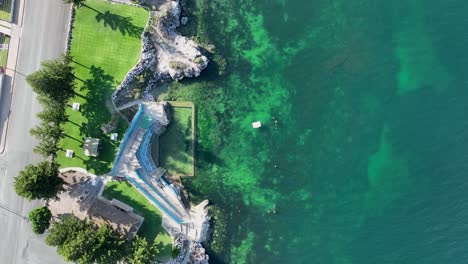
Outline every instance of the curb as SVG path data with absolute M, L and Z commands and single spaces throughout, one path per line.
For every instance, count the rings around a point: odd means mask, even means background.
M 19 37 L 18 40 L 17 52 L 16 56 L 15 67 L 14 73 L 11 81 L 11 85 L 10 90 L 11 88 L 10 103 L 8 117 L 6 121 L 5 133 L 4 134 L 0 140 L 0 145 L 1 149 L 0 150 L 0 154 L 3 154 L 5 150 L 6 146 L 6 141 L 9 129 L 9 124 L 11 112 L 11 108 L 13 101 L 13 97 L 15 92 L 15 88 L 16 74 L 17 76 L 16 70 L 17 62 L 18 64 L 19 53 L 21 42 L 21 37 Z M 23 15 L 24 17 L 24 12 Z
M 3 154 L 5 150 L 6 146 L 6 141 L 8 133 L 9 124 L 11 112 L 11 107 L 13 102 L 13 98 L 15 89 L 15 84 L 17 72 L 16 71 L 17 65 L 18 63 L 19 53 L 21 42 L 21 33 L 19 33 L 17 51 L 15 65 L 15 69 L 12 78 L 11 87 L 10 106 L 9 108 L 10 112 L 8 113 L 8 117 L 6 121 L 5 132 L 1 139 L 0 140 L 0 154 Z M 70 41 L 71 30 L 72 22 L 74 18 L 74 10 L 73 5 L 70 12 L 72 17 L 70 17 L 69 24 L 69 30 L 68 34 L 69 34 L 66 41 L 66 48 L 65 52 L 69 53 L 68 52 L 68 48 Z M 22 28 L 23 24 L 26 1 L 24 0 L 23 3 L 21 13 L 22 11 L 21 18 L 21 22 L 17 24 L 18 30 L 20 32 L 22 32 Z
M 65 53 L 68 54 L 69 54 L 71 45 L 72 36 L 73 24 L 75 17 L 76 10 L 74 4 L 72 4 L 70 10 L 70 17 L 68 25 L 68 29 L 66 42 L 65 47 Z

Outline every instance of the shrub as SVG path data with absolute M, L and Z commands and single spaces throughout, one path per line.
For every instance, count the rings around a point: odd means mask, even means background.
M 33 232 L 37 234 L 43 234 L 47 228 L 49 228 L 50 224 L 50 220 L 52 215 L 50 211 L 47 207 L 42 207 L 32 210 L 29 214 L 29 220 L 31 221 L 32 227 Z

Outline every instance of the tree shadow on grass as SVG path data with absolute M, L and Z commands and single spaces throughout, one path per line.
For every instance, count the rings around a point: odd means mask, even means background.
M 154 241 L 156 237 L 162 230 L 161 221 L 162 223 L 162 217 L 155 212 L 149 209 L 148 207 L 134 199 L 133 197 L 130 197 L 130 193 L 124 193 L 120 190 L 117 189 L 118 186 L 114 184 L 108 184 L 105 189 L 103 196 L 111 201 L 113 197 L 114 198 L 134 208 L 134 212 L 141 216 L 145 218 L 143 223 L 138 233 L 140 235 L 146 238 L 150 242 Z M 125 184 L 129 188 L 135 188 L 127 182 L 123 182 L 120 184 Z M 137 192 L 136 188 L 134 191 Z M 146 203 L 150 204 L 149 201 Z
M 70 120 L 67 121 L 67 122 L 72 124 L 80 128 L 83 126 Z
M 156 257 L 156 259 L 162 261 L 166 262 L 170 256 L 163 255 L 160 253 L 172 252 L 172 244 L 165 244 L 162 242 L 160 242 L 156 244 L 156 248 L 157 248 L 159 253 Z
M 86 103 L 83 104 L 81 109 L 82 115 L 86 118 L 88 122 L 80 127 L 80 134 L 86 137 L 91 137 L 101 139 L 101 149 L 98 157 L 91 157 L 84 162 L 87 169 L 94 169 L 96 174 L 106 174 L 110 169 L 115 153 L 116 143 L 110 141 L 110 138 L 101 131 L 101 126 L 106 123 L 111 119 L 111 115 L 105 106 L 105 102 L 112 92 L 112 85 L 114 78 L 110 75 L 106 74 L 102 68 L 94 66 L 90 67 L 91 78 L 85 81 L 83 87 L 82 85 L 81 90 L 87 90 L 86 99 Z
M 103 12 L 105 13 L 99 12 L 96 16 L 96 20 L 99 22 L 103 22 L 105 26 L 109 26 L 113 31 L 119 30 L 122 35 L 127 35 L 134 37 L 140 37 L 141 33 L 143 32 L 143 28 L 135 25 L 132 22 L 133 19 L 130 17 L 125 17 L 112 13 L 108 11 Z
M 75 64 L 82 67 L 86 68 L 87 69 L 91 69 L 89 67 L 84 65 L 77 61 L 72 58 L 71 61 Z
M 82 4 L 82 7 L 85 7 L 98 13 L 102 13 L 100 11 L 86 4 Z
M 76 138 L 64 133 L 64 136 L 74 140 L 81 144 L 83 144 L 83 141 L 79 139 Z M 73 123 L 72 121 L 71 123 Z

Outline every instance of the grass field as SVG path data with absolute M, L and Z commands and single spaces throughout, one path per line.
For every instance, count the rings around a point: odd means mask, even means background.
M 68 167 L 73 166 L 82 167 L 98 175 L 109 172 L 118 146 L 118 142 L 111 142 L 109 136 L 104 134 L 101 130 L 101 126 L 111 120 L 111 93 L 123 79 L 125 75 L 137 62 L 140 56 L 141 34 L 149 16 L 148 12 L 144 9 L 132 6 L 117 4 L 112 4 L 103 0 L 88 0 L 83 7 L 77 9 L 72 33 L 71 52 L 76 78 L 76 96 L 70 101 L 70 105 L 74 102 L 78 102 L 82 105 L 80 111 L 73 111 L 70 106 L 67 111 L 70 120 L 64 126 L 65 138 L 59 143 L 63 151 L 58 153 L 57 160 L 62 167 Z M 83 155 L 82 147 L 84 138 L 89 136 L 99 138 L 103 141 L 103 148 L 98 158 L 91 158 Z M 121 120 L 118 131 L 120 139 L 125 132 L 127 125 Z M 65 149 L 74 149 L 75 157 L 71 159 L 65 157 Z
M 171 109 L 172 116 L 171 121 L 167 129 L 159 139 L 159 163 L 161 167 L 165 168 L 170 176 L 193 176 L 193 150 L 192 119 L 192 107 L 184 106 L 172 106 Z
M 160 211 L 154 206 L 141 194 L 131 185 L 127 182 L 123 181 L 114 181 L 107 183 L 103 193 L 104 198 L 110 199 L 115 198 L 133 207 L 135 212 L 145 218 L 143 223 L 139 231 L 138 235 L 146 237 L 148 241 L 155 241 L 158 247 L 160 253 L 159 256 L 160 260 L 164 260 L 171 256 L 172 244 L 172 240 L 168 233 L 162 228 L 161 224 L 162 216 Z
M 0 50 L 0 66 L 5 67 L 6 67 L 8 55 L 8 48 L 3 48 L 1 49 Z M 0 44 L 4 44 L 8 45 L 10 41 L 10 37 L 2 34 L 1 36 L 0 34 Z
M 0 6 L 0 20 L 2 20 L 10 22 L 12 18 L 12 12 L 11 14 L 12 9 L 12 5 L 14 4 L 13 0 L 2 0 Z

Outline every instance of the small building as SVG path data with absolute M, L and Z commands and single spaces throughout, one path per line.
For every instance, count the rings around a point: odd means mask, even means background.
M 99 225 L 107 224 L 112 228 L 131 239 L 133 239 L 144 221 L 143 217 L 133 212 L 132 207 L 118 200 L 114 199 L 111 201 L 101 196 L 100 192 L 104 184 L 100 178 L 89 176 L 81 172 L 73 171 L 60 173 L 59 177 L 63 179 L 64 183 L 63 187 L 64 191 L 60 192 L 57 196 L 58 199 L 53 199 L 48 202 L 48 206 L 54 218 L 59 219 L 65 216 L 73 215 L 80 219 L 88 219 Z
M 83 146 L 83 154 L 87 156 L 96 157 L 100 154 L 99 153 L 101 145 L 101 140 L 96 138 L 92 138 L 88 137 L 89 138 L 86 138 L 84 143 Z

